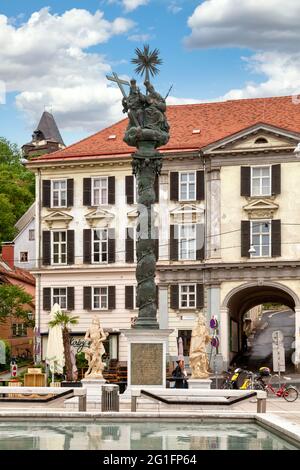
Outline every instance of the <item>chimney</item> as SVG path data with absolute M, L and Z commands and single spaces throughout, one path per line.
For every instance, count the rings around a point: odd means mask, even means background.
M 2 260 L 12 269 L 14 269 L 14 244 L 4 243 L 2 246 Z

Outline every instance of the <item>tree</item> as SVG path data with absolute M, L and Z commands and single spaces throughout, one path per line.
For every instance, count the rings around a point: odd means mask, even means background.
M 25 168 L 21 162 L 21 155 L 16 145 L 9 142 L 5 138 L 0 138 L 0 244 L 4 241 L 11 241 L 16 234 L 16 230 L 14 226 L 17 221 L 26 211 L 34 201 L 35 193 L 35 182 L 34 175 Z
M 31 295 L 26 292 L 22 287 L 16 285 L 4 284 L 0 284 L 0 323 L 4 323 L 8 317 L 13 316 L 18 318 L 22 318 L 27 326 L 33 326 L 32 321 L 29 317 L 29 313 L 33 312 L 29 305 L 33 299 Z
M 79 316 L 71 316 L 66 312 L 59 311 L 55 314 L 55 318 L 48 323 L 49 327 L 52 328 L 56 326 L 61 326 L 62 330 L 64 350 L 65 360 L 66 373 L 66 377 L 67 381 L 73 381 L 73 373 L 72 369 L 73 369 L 71 357 L 70 342 L 70 331 L 71 331 L 70 327 L 78 324 Z

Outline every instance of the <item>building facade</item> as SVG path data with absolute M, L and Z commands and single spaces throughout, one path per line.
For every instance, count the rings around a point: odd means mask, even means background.
M 240 350 L 243 315 L 254 306 L 267 302 L 280 302 L 295 310 L 295 341 L 299 340 L 300 328 L 298 230 L 298 186 L 296 181 L 300 168 L 294 150 L 300 140 L 300 107 L 294 104 L 291 97 L 251 100 L 243 100 L 197 105 L 170 106 L 167 113 L 171 128 L 171 140 L 162 150 L 164 163 L 162 173 L 157 181 L 157 201 L 154 206 L 157 246 L 158 317 L 161 328 L 173 329 L 169 342 L 169 355 L 176 358 L 178 336 L 183 338 L 184 354 L 188 355 L 190 334 L 198 312 L 203 311 L 208 321 L 213 315 L 219 319 L 220 350 L 226 364 Z M 54 303 L 80 317 L 79 324 L 73 328 L 73 344 L 80 348 L 83 336 L 94 314 L 99 315 L 103 327 L 110 333 L 106 351 L 110 358 L 125 361 L 127 356 L 127 343 L 120 330 L 130 328 L 137 314 L 135 298 L 135 234 L 137 217 L 136 184 L 131 172 L 131 149 L 122 142 L 126 120 L 59 152 L 31 160 L 27 166 L 36 173 L 36 266 L 33 271 L 37 281 L 37 324 L 42 336 L 43 352 L 46 346 L 50 308 Z

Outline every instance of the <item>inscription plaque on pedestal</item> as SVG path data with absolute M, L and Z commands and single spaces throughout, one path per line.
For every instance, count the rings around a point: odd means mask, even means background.
M 163 385 L 163 343 L 131 343 L 131 385 Z

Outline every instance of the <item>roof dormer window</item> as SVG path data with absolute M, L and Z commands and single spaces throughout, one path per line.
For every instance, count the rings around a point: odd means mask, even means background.
M 260 137 L 256 139 L 254 143 L 259 145 L 262 144 L 267 144 L 269 143 L 267 139 L 263 137 Z

